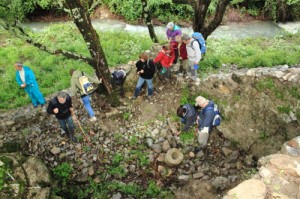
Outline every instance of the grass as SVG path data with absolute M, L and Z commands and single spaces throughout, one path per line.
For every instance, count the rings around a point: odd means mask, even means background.
M 13 36 L 4 30 L 0 30 L 0 82 L 2 86 L 2 91 L 0 94 L 0 111 L 5 111 L 31 103 L 30 99 L 24 91 L 18 88 L 15 79 L 15 73 L 13 65 L 15 62 L 21 60 L 34 71 L 41 91 L 46 96 L 66 88 L 70 87 L 70 81 L 69 70 L 72 68 L 80 69 L 90 74 L 93 73 L 93 69 L 85 63 L 68 59 L 58 55 L 51 55 L 36 48 Z M 288 35 L 272 38 L 265 38 L 234 40 L 224 39 L 221 40 L 208 38 L 207 42 L 208 50 L 204 60 L 200 64 L 202 74 L 213 69 L 220 68 L 221 64 L 235 64 L 240 68 L 246 67 L 251 68 L 260 66 L 267 67 L 284 64 L 292 65 L 299 64 L 300 56 L 300 33 L 293 35 Z M 137 60 L 139 54 L 144 51 L 150 49 L 152 42 L 146 34 L 133 34 L 125 32 L 99 32 L 100 40 L 108 62 L 108 66 L 116 66 L 120 64 L 124 64 L 131 60 Z M 50 25 L 46 31 L 41 33 L 30 33 L 36 41 L 40 42 L 53 49 L 62 49 L 78 53 L 89 56 L 85 43 L 79 32 L 72 23 Z M 192 98 L 187 96 L 180 101 L 184 103 L 188 102 Z M 127 113 L 123 117 L 128 118 Z

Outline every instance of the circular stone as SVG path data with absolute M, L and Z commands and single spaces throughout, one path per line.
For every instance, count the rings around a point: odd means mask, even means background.
M 179 149 L 175 148 L 173 148 L 168 150 L 165 156 L 165 163 L 169 166 L 174 166 L 178 165 L 182 162 L 184 157 L 182 153 Z

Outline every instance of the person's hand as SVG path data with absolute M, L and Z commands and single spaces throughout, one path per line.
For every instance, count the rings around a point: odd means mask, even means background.
M 102 83 L 102 78 L 99 79 L 100 83 Z
M 24 84 L 21 85 L 21 88 L 25 88 L 26 86 L 25 82 Z
M 198 65 L 198 62 L 194 62 L 194 65 Z
M 54 109 L 53 110 L 53 111 L 55 114 L 59 112 L 59 110 L 60 109 L 56 108 Z
M 141 70 L 140 73 L 144 73 L 144 70 Z

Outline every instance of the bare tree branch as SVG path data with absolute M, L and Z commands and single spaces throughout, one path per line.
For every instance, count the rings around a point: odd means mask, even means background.
M 40 49 L 41 50 L 53 55 L 62 55 L 68 58 L 79 60 L 81 60 L 89 64 L 93 63 L 93 61 L 91 58 L 78 54 L 67 51 L 60 49 L 54 49 L 56 50 L 51 49 L 44 45 L 40 43 L 33 41 L 26 32 L 23 28 L 16 23 L 12 24 L 9 24 L 2 20 L 0 20 L 0 25 L 6 30 L 14 33 L 14 35 L 24 40 L 28 43 Z
M 102 0 L 99 0 L 97 1 L 93 4 L 92 4 L 88 10 L 88 14 L 91 14 L 94 9 L 100 4 L 102 3 Z

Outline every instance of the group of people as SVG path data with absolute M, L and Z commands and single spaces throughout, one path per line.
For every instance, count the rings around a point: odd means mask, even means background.
M 136 99 L 138 96 L 142 86 L 146 81 L 148 88 L 148 93 L 147 98 L 151 98 L 153 91 L 153 78 L 157 68 L 160 68 L 159 74 L 163 76 L 166 80 L 171 78 L 171 67 L 179 61 L 180 68 L 178 72 L 186 75 L 190 73 L 187 77 L 195 81 L 197 80 L 197 68 L 202 56 L 200 49 L 199 43 L 194 41 L 196 40 L 187 34 L 182 34 L 180 27 L 176 25 L 172 22 L 167 23 L 167 29 L 166 34 L 169 42 L 167 45 L 163 45 L 162 48 L 154 59 L 149 59 L 149 56 L 145 53 L 140 54 L 139 59 L 136 64 L 136 72 L 139 77 L 132 99 Z M 158 65 L 162 67 L 158 67 Z
M 197 77 L 197 70 L 194 65 L 198 65 L 201 59 L 201 53 L 199 43 L 194 41 L 188 34 L 182 34 L 179 26 L 175 25 L 173 22 L 167 23 L 167 32 L 166 32 L 169 43 L 163 46 L 161 50 L 153 60 L 149 58 L 147 53 L 140 54 L 139 59 L 136 64 L 136 71 L 139 78 L 132 99 L 136 99 L 138 96 L 142 86 L 146 81 L 148 88 L 148 93 L 147 98 L 151 98 L 153 94 L 153 78 L 157 69 L 156 64 L 160 64 L 161 68 L 158 72 L 167 79 L 171 79 L 171 69 L 172 65 L 180 61 L 180 68 L 178 72 L 186 74 L 189 70 L 190 74 L 188 77 L 195 81 Z M 75 128 L 74 121 L 78 121 L 74 113 L 71 96 L 65 92 L 61 91 L 55 97 L 51 99 L 46 111 L 44 106 L 46 102 L 45 99 L 39 89 L 34 73 L 29 67 L 25 66 L 20 62 L 15 63 L 16 75 L 16 80 L 21 89 L 23 89 L 29 96 L 34 107 L 42 106 L 44 110 L 50 114 L 54 114 L 58 120 L 62 133 L 67 135 L 73 142 L 77 142 L 74 132 Z M 196 105 L 202 108 L 199 114 L 193 105 L 188 104 L 178 107 L 177 114 L 185 125 L 182 129 L 182 132 L 187 131 L 190 127 L 196 123 L 198 124 L 198 142 L 203 146 L 207 144 L 208 135 L 212 128 L 212 122 L 214 114 L 208 107 L 213 106 L 213 102 L 208 100 L 200 96 L 196 98 Z M 71 81 L 71 95 L 74 96 L 79 95 L 84 106 L 89 116 L 90 122 L 95 122 L 97 119 L 91 105 L 90 99 L 90 95 L 85 93 L 82 88 L 78 79 L 82 76 L 86 76 L 90 82 L 97 84 L 101 84 L 101 78 L 100 80 L 96 77 L 92 77 L 79 70 L 70 69 Z
M 50 114 L 54 114 L 58 120 L 60 127 L 62 131 L 61 134 L 66 135 L 74 142 L 78 142 L 74 134 L 75 127 L 74 123 L 77 119 L 74 113 L 73 107 L 72 100 L 71 96 L 65 92 L 61 91 L 53 98 L 49 102 L 47 109 L 43 106 L 46 104 L 46 101 L 39 89 L 35 76 L 32 70 L 27 66 L 23 66 L 22 62 L 18 62 L 14 64 L 16 71 L 16 80 L 21 89 L 22 89 L 27 93 L 30 98 L 32 103 L 35 108 L 41 105 L 45 111 L 46 111 Z M 83 75 L 87 77 L 89 81 L 96 84 L 100 84 L 102 82 L 98 78 L 90 76 L 82 71 L 78 70 L 70 69 L 71 81 L 71 90 L 72 96 L 77 97 L 75 96 L 79 95 L 86 110 L 89 116 L 89 120 L 94 123 L 97 119 L 91 105 L 90 95 L 84 93 L 82 89 L 79 81 L 79 77 L 83 76 Z
M 213 127 L 213 122 L 215 118 L 214 106 L 214 102 L 207 99 L 201 96 L 198 96 L 195 100 L 195 106 L 190 104 L 180 105 L 177 110 L 177 116 L 181 118 L 181 122 L 185 125 L 181 128 L 181 132 L 177 133 L 179 134 L 182 132 L 187 132 L 190 128 L 192 126 L 196 124 L 198 128 L 197 127 L 198 138 L 198 142 L 200 145 L 200 147 L 204 147 L 208 144 L 207 143 L 209 136 L 209 134 L 212 130 L 214 126 Z

